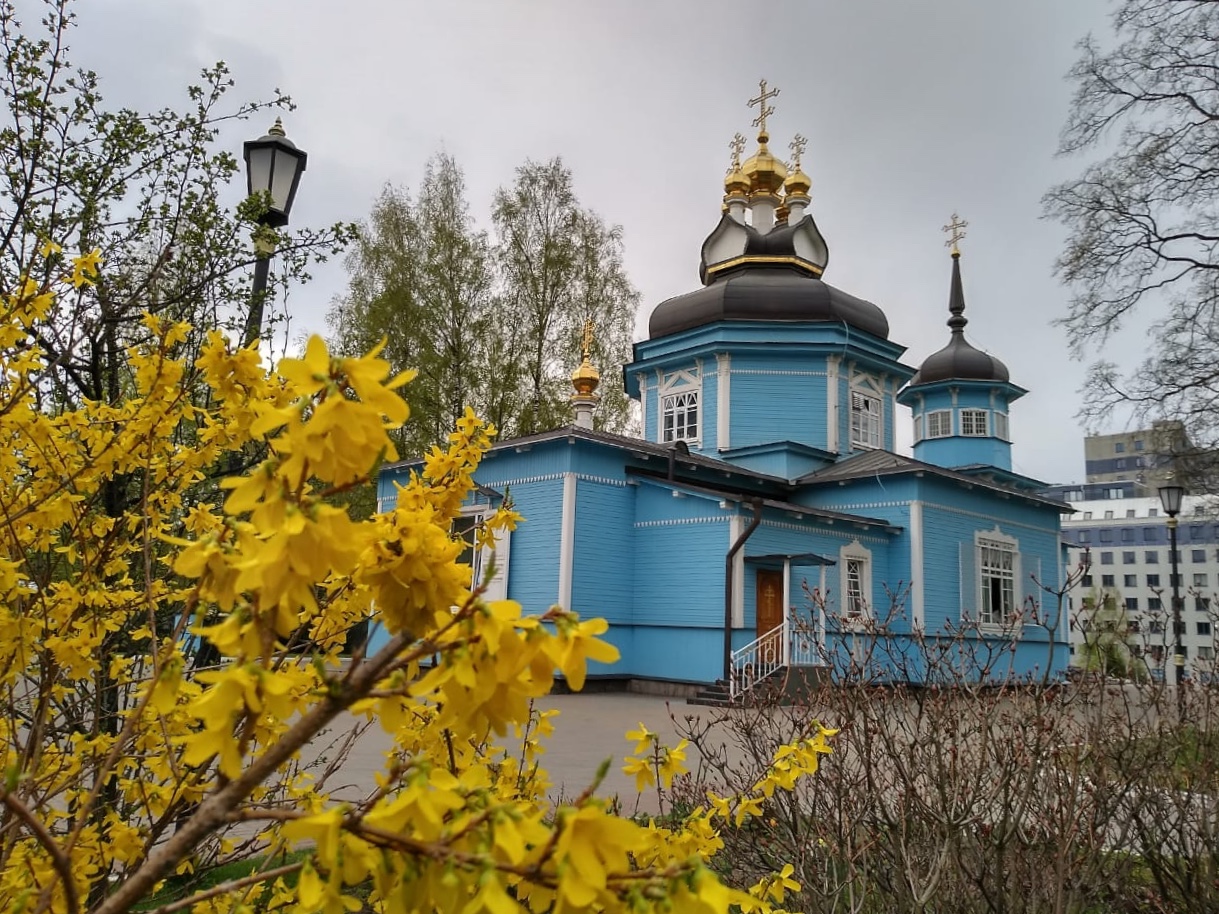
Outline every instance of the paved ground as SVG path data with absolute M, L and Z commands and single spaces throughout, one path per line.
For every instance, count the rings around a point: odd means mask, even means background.
M 667 744 L 674 745 L 677 740 L 669 714 L 668 701 L 679 719 L 706 710 L 684 704 L 684 700 L 623 693 L 548 696 L 540 705 L 560 711 L 554 722 L 554 733 L 546 742 L 546 751 L 542 762 L 557 793 L 570 797 L 579 794 L 590 783 L 602 761 L 612 756 L 615 760 L 599 792 L 603 795 L 618 794 L 625 810 L 655 811 L 657 801 L 654 792 L 638 797 L 633 780 L 622 773 L 622 759 L 634 747 L 625 740 L 626 731 L 636 729 L 640 723 L 661 734 Z M 375 724 L 362 736 L 329 786 L 351 796 L 363 795 L 375 787 L 375 773 L 384 770 L 384 754 L 390 745 L 389 737 Z

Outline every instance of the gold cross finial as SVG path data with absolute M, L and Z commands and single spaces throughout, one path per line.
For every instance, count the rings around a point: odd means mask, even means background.
M 593 337 L 593 321 L 590 319 L 585 321 L 583 330 L 582 345 L 582 357 L 585 362 L 590 361 L 591 348 Z
M 942 227 L 942 231 L 949 233 L 949 239 L 945 242 L 946 246 L 950 246 L 952 255 L 960 255 L 959 241 L 967 236 L 963 230 L 968 226 L 968 222 L 961 220 L 958 214 L 954 212 L 949 223 Z
M 746 140 L 742 133 L 737 132 L 729 144 L 732 154 L 730 173 L 740 170 L 740 160 L 746 144 Z
M 769 99 L 777 97 L 780 93 L 780 89 L 767 90 L 767 81 L 763 79 L 759 81 L 760 91 L 758 96 L 747 101 L 749 107 L 759 107 L 759 115 L 753 120 L 752 125 L 759 128 L 759 137 L 767 136 L 767 128 L 766 124 L 768 116 L 774 113 L 774 107 L 767 104 Z
M 807 145 L 807 139 L 797 132 L 790 144 L 789 148 L 792 152 L 792 159 L 789 170 L 796 171 L 800 169 L 801 165 L 801 159 Z

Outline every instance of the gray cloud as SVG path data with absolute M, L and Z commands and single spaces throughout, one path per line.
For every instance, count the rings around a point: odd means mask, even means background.
M 118 0 L 89 6 L 75 45 L 123 100 L 153 105 L 216 57 L 228 59 L 243 95 L 266 95 L 281 86 L 300 107 L 286 122 L 289 135 L 311 154 L 293 221 L 319 223 L 362 217 L 384 181 L 415 185 L 428 155 L 443 146 L 464 166 L 478 212 L 525 158 L 565 157 L 583 201 L 625 229 L 628 268 L 644 299 L 640 327 L 659 300 L 695 288 L 699 244 L 718 218 L 728 139 L 738 130 L 750 134 L 746 104 L 762 75 L 783 90 L 770 126 L 777 151 L 798 131 L 810 138 L 804 166 L 814 180 L 812 211 L 831 245 L 828 281 L 882 306 L 912 365 L 944 344 L 949 264 L 939 228 L 955 209 L 971 222 L 963 260 L 971 340 L 1002 358 L 1029 394 L 1012 410 L 1016 468 L 1055 481 L 1082 477 L 1082 432 L 1076 419 L 1084 367 L 1069 360 L 1062 332 L 1049 323 L 1064 311 L 1067 293 L 1050 275 L 1062 233 L 1040 218 L 1040 194 L 1081 166 L 1053 158 L 1071 94 L 1063 75 L 1075 58 L 1074 43 L 1087 32 L 1105 30 L 1105 0 L 1030 0 L 1017 4 L 951 0 L 919 5 L 896 0 L 844 3 L 796 1 L 750 6 L 718 0 L 571 2 L 567 0 L 468 0 L 462 3 L 209 0 L 205 3 Z M 329 265 L 293 299 L 297 329 L 324 330 L 325 307 L 344 285 L 341 266 Z M 1132 358 L 1134 348 L 1106 353 Z

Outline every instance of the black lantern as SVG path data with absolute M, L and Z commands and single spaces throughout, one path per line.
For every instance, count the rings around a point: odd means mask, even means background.
M 1176 517 L 1180 512 L 1185 489 L 1181 486 L 1170 483 L 1159 487 L 1158 492 L 1162 507 L 1166 515 L 1170 517 Z
M 246 162 L 249 195 L 270 193 L 271 206 L 259 221 L 275 229 L 287 224 L 301 175 L 306 167 L 307 154 L 287 138 L 279 118 L 264 137 L 244 143 L 244 157 Z

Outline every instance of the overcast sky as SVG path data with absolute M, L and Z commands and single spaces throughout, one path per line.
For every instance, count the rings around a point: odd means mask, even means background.
M 1051 274 L 1063 231 L 1041 218 L 1040 197 L 1051 185 L 1078 172 L 1083 163 L 1053 155 L 1072 91 L 1064 76 L 1076 56 L 1074 42 L 1090 31 L 1107 36 L 1109 4 L 1101 0 L 936 0 L 792 0 L 767 4 L 696 0 L 468 0 L 460 2 L 273 0 L 95 0 L 82 4 L 75 56 L 100 72 L 108 99 L 130 105 L 174 104 L 202 65 L 226 59 L 245 98 L 287 91 L 299 107 L 284 120 L 288 135 L 310 154 L 292 218 L 294 226 L 363 218 L 384 182 L 416 186 L 429 154 L 445 148 L 465 170 L 476 214 L 486 214 L 492 193 L 522 161 L 561 155 L 573 171 L 580 201 L 624 228 L 627 270 L 642 294 L 639 328 L 660 300 L 696 288 L 699 247 L 718 219 L 729 140 L 738 129 L 752 137 L 747 101 L 763 76 L 782 90 L 770 123 L 773 149 L 784 152 L 794 132 L 809 137 L 803 168 L 814 178 L 812 211 L 831 248 L 827 282 L 880 305 L 912 366 L 945 343 L 950 262 L 940 228 L 956 210 L 970 223 L 962 260 L 971 342 L 1004 360 L 1014 381 L 1031 392 L 1013 407 L 1014 469 L 1053 482 L 1083 478 L 1083 430 L 1077 417 L 1084 371 L 1051 321 L 1064 312 L 1068 295 Z M 345 285 L 342 267 L 334 264 L 292 297 L 294 329 L 324 332 L 326 307 Z M 260 122 L 233 136 L 234 149 L 269 126 Z M 1107 357 L 1135 357 L 1137 341 L 1127 341 Z M 904 450 L 911 438 L 907 411 L 898 422 Z

